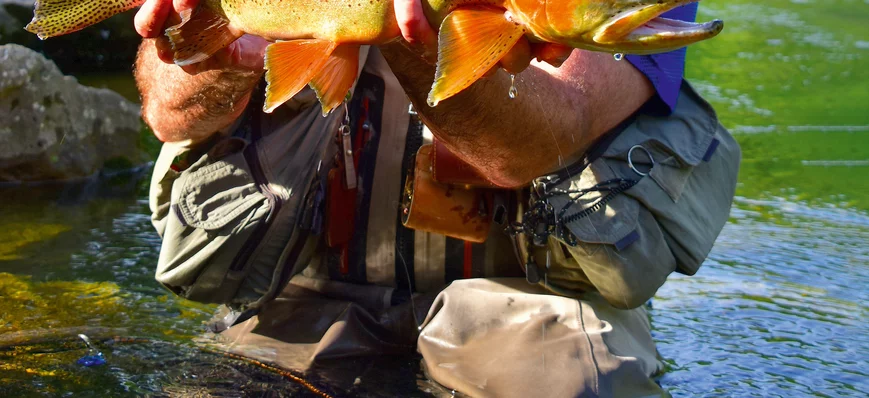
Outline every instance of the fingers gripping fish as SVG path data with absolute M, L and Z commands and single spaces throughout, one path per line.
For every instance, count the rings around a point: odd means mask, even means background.
M 483 76 L 524 36 L 533 42 L 549 42 L 580 49 L 611 53 L 648 54 L 669 51 L 716 36 L 723 29 L 723 21 L 717 20 L 701 24 L 678 21 L 660 17 L 666 11 L 697 0 L 422 0 L 427 21 L 438 27 L 438 58 L 435 80 L 428 97 L 429 106 L 433 106 L 465 89 Z M 264 111 L 269 113 L 309 84 L 317 93 L 325 114 L 340 104 L 353 84 L 358 66 L 358 47 L 364 44 L 379 45 L 401 38 L 393 7 L 393 0 L 203 0 L 196 9 L 182 13 L 182 22 L 166 31 L 175 51 L 175 64 L 187 65 L 205 60 L 246 33 L 260 36 L 275 42 L 266 49 L 265 62 L 267 86 Z M 145 0 L 37 0 L 33 19 L 26 29 L 44 39 L 76 31 L 121 12 L 140 6 Z

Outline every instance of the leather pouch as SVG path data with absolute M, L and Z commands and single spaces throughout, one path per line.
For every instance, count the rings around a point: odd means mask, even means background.
M 441 234 L 455 238 L 477 243 L 485 242 L 491 228 L 493 197 L 492 192 L 485 189 L 456 184 L 443 184 L 434 180 L 432 162 L 434 144 L 421 146 L 416 155 L 414 169 L 409 172 L 402 197 L 402 221 L 405 227 L 413 229 Z

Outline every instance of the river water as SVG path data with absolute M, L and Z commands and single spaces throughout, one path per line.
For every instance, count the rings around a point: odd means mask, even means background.
M 708 260 L 696 276 L 672 276 L 652 302 L 653 334 L 668 368 L 659 382 L 675 396 L 791 397 L 798 396 L 866 396 L 869 392 L 869 133 L 869 5 L 865 0 L 768 0 L 763 2 L 704 0 L 700 19 L 721 18 L 728 24 L 720 38 L 690 48 L 687 75 L 698 90 L 714 104 L 723 123 L 737 135 L 744 155 L 733 212 Z M 218 395 L 242 389 L 253 396 L 270 389 L 286 395 L 309 392 L 262 369 L 201 351 L 191 341 L 214 308 L 176 300 L 152 280 L 159 242 L 148 221 L 145 185 L 120 178 L 64 191 L 41 189 L 6 191 L 0 197 L 0 395 L 193 395 L 206 390 Z M 83 368 L 74 362 L 88 351 L 74 337 L 80 330 L 90 333 L 109 358 L 109 367 Z M 115 335 L 147 338 L 141 342 L 112 340 Z

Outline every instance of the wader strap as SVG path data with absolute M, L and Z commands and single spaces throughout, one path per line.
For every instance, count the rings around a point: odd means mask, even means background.
M 396 253 L 395 270 L 395 280 L 397 288 L 393 296 L 393 304 L 397 304 L 408 299 L 415 289 L 415 275 L 413 265 L 415 261 L 415 230 L 403 226 L 401 210 L 399 211 L 396 220 L 396 236 L 395 249 Z M 400 181 L 402 194 L 404 196 L 404 185 L 408 175 L 415 165 L 415 155 L 424 142 L 423 133 L 424 127 L 412 105 L 408 107 L 409 118 L 402 164 L 402 172 Z

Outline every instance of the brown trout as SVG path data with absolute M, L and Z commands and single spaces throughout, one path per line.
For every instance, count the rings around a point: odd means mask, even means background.
M 533 42 L 549 42 L 580 49 L 611 53 L 648 54 L 670 51 L 717 35 L 723 29 L 723 21 L 716 20 L 701 24 L 661 18 L 661 14 L 676 7 L 700 0 L 422 0 L 423 7 L 428 23 L 438 27 L 438 56 L 435 80 L 428 97 L 429 106 L 433 106 L 468 87 L 484 75 L 524 36 Z M 353 83 L 357 74 L 359 46 L 365 44 L 382 44 L 401 38 L 393 7 L 393 0 L 203 0 L 196 9 L 182 13 L 182 23 L 165 30 L 175 50 L 175 64 L 186 65 L 202 61 L 246 33 L 260 36 L 275 42 L 267 47 L 265 60 L 267 86 L 264 112 L 270 112 L 293 96 L 308 84 L 315 90 L 325 113 L 341 104 Z M 25 28 L 43 38 L 70 33 L 142 4 L 145 0 L 36 0 L 33 20 Z

